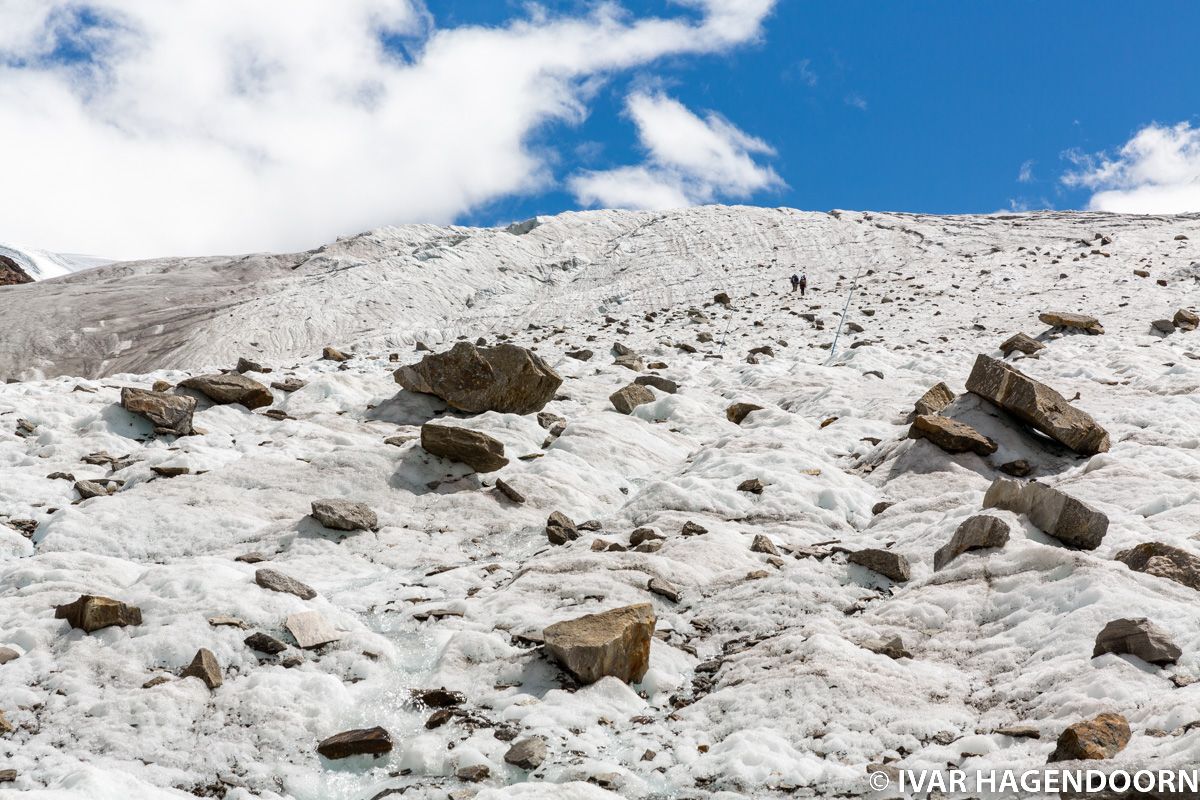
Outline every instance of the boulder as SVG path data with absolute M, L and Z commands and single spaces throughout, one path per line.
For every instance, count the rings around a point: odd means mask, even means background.
M 421 445 L 427 452 L 440 457 L 465 464 L 480 473 L 492 472 L 500 469 L 509 463 L 504 454 L 504 446 L 502 442 L 484 433 L 461 427 L 426 423 L 421 428 Z
M 182 678 L 194 677 L 199 679 L 211 690 L 219 687 L 224 683 L 220 667 L 214 654 L 206 648 L 200 648 L 189 666 L 184 669 L 180 676 Z
M 579 349 L 581 350 L 569 351 L 565 353 L 566 356 L 581 361 L 588 361 L 593 357 L 594 353 L 588 349 Z
M 948 543 L 937 550 L 934 557 L 934 570 L 939 570 L 950 563 L 961 554 L 970 550 L 1003 547 L 1008 541 L 1010 532 L 1008 524 L 1000 518 L 989 515 L 977 515 L 969 518 L 959 525 Z
M 466 701 L 466 695 L 461 692 L 450 690 L 443 687 L 431 689 L 413 689 L 410 696 L 424 707 L 433 709 L 440 708 L 449 708 L 463 705 Z
M 655 577 L 648 580 L 647 588 L 650 593 L 660 596 L 672 602 L 678 602 L 681 596 L 677 587 L 664 579 Z
M 997 478 L 988 489 L 983 500 L 983 508 L 999 508 L 1026 515 L 1035 526 L 1069 546 L 1089 550 L 1098 547 L 1107 531 L 1109 521 L 1106 515 L 1056 489 L 1037 482 L 1024 483 L 1006 478 Z
M 627 683 L 636 683 L 644 677 L 649 665 L 650 645 L 656 621 L 652 605 L 647 602 L 615 609 L 553 624 L 544 629 L 543 636 L 546 651 L 582 683 L 590 684 L 606 676 L 613 676 Z
M 1131 731 L 1127 721 L 1121 714 L 1106 713 L 1089 720 L 1078 722 L 1066 728 L 1059 737 L 1055 749 L 1047 761 L 1054 762 L 1080 760 L 1098 760 L 1111 758 L 1125 748 L 1131 737 Z
M 1004 409 L 1024 422 L 1079 453 L 1089 455 L 1107 451 L 1110 445 L 1108 432 L 1088 414 L 1075 408 L 1053 389 L 1039 382 L 1001 361 L 979 354 L 965 387 Z
M 1151 322 L 1151 327 L 1159 333 L 1168 334 L 1174 333 L 1176 328 L 1175 323 L 1169 319 L 1159 319 Z
M 292 594 L 306 600 L 311 599 L 317 596 L 317 592 L 307 585 L 273 569 L 261 568 L 255 572 L 255 582 L 261 587 L 273 591 Z
M 1059 328 L 1078 330 L 1090 335 L 1104 334 L 1104 329 L 1095 317 L 1088 315 L 1065 312 L 1050 311 L 1039 314 L 1039 320 L 1048 325 Z
M 1176 327 L 1182 330 L 1189 331 L 1195 330 L 1200 324 L 1200 316 L 1188 309 L 1179 309 L 1175 314 L 1173 318 L 1173 322 Z
M 55 618 L 67 620 L 71 627 L 80 629 L 88 633 L 108 627 L 119 626 L 139 625 L 143 622 L 139 607 L 129 605 L 107 597 L 91 595 L 83 595 L 74 602 L 56 607 Z
M 529 350 L 508 343 L 489 347 L 479 347 L 466 342 L 460 342 L 447 352 L 427 355 L 419 363 L 401 367 L 394 374 L 394 380 L 407 390 L 436 395 L 456 409 L 473 413 L 491 410 L 501 413 L 529 414 L 539 411 L 554 397 L 563 380 L 541 357 Z
M 295 377 L 288 377 L 280 381 L 275 381 L 271 383 L 271 388 L 290 393 L 303 389 L 308 384 L 304 381 Z
M 550 545 L 561 545 L 579 538 L 579 532 L 574 522 L 563 513 L 555 511 L 548 518 L 545 529 Z
M 343 353 L 336 348 L 331 346 L 327 346 L 323 348 L 322 355 L 322 359 L 338 362 L 344 362 L 350 359 L 352 357 Z
M 939 382 L 924 393 L 914 405 L 914 415 L 919 416 L 937 414 L 953 402 L 956 396 L 944 382 Z
M 641 372 L 645 367 L 644 362 L 638 354 L 634 353 L 626 353 L 618 355 L 614 358 L 613 364 L 637 372 Z
M 779 556 L 779 551 L 769 537 L 763 534 L 757 534 L 753 537 L 750 549 L 751 551 L 775 556 Z
M 526 502 L 525 496 L 518 490 L 504 480 L 497 478 L 495 484 L 496 489 L 513 503 L 522 504 Z
M 895 660 L 903 658 L 912 658 L 911 652 L 907 650 L 902 638 L 899 636 L 894 636 L 888 639 L 874 639 L 864 642 L 862 646 L 866 649 L 877 654 L 883 655 Z
M 341 499 L 320 499 L 311 502 L 312 516 L 324 527 L 335 530 L 348 531 L 374 530 L 378 528 L 377 514 L 365 504 Z
M 1183 653 L 1171 639 L 1168 633 L 1145 618 L 1123 618 L 1108 622 L 1096 638 L 1093 658 L 1108 653 L 1133 655 L 1150 664 L 1163 665 L 1175 663 Z
M 152 423 L 156 434 L 183 436 L 190 435 L 193 431 L 193 416 L 197 403 L 196 398 L 126 387 L 121 390 L 121 406 L 126 410 L 144 417 Z
M 283 642 L 267 634 L 260 632 L 255 632 L 244 639 L 244 644 L 254 650 L 272 655 L 280 653 L 287 649 L 287 645 Z
M 742 481 L 737 487 L 738 491 L 759 495 L 764 491 L 765 486 L 759 478 L 753 478 Z
M 96 497 L 107 496 L 110 492 L 107 485 L 99 482 L 83 480 L 75 483 L 74 488 L 83 500 L 90 499 Z
M 269 388 L 261 383 L 238 373 L 220 373 L 192 377 L 180 382 L 179 387 L 192 389 L 200 392 L 217 404 L 240 404 L 251 410 L 272 405 L 274 398 Z
M 1004 356 L 1008 356 L 1015 352 L 1020 352 L 1026 355 L 1034 355 L 1047 346 L 1022 332 L 1019 332 L 1000 344 L 1000 349 Z
M 285 619 L 285 627 L 295 640 L 298 646 L 303 649 L 310 649 L 339 640 L 341 636 L 318 611 L 306 611 L 290 615 Z
M 1024 459 L 1016 459 L 1002 464 L 997 468 L 1006 474 L 1016 477 L 1026 477 L 1034 472 L 1034 466 Z
M 678 386 L 676 382 L 657 375 L 641 375 L 634 380 L 635 384 L 652 387 L 669 394 L 675 394 L 678 390 Z
M 849 553 L 848 562 L 859 565 L 878 573 L 896 582 L 907 582 L 911 577 L 911 569 L 908 560 L 902 555 L 891 551 L 875 548 L 867 548 Z
M 997 443 L 967 424 L 950 418 L 928 414 L 916 417 L 910 428 L 908 436 L 913 439 L 926 439 L 948 453 L 973 452 L 981 456 L 989 455 L 997 450 Z
M 1200 557 L 1186 550 L 1157 542 L 1149 542 L 1117 553 L 1115 559 L 1123 563 L 1132 570 L 1171 580 L 1200 592 Z
M 393 740 L 388 731 L 380 726 L 368 729 L 358 729 L 345 731 L 326 738 L 318 744 L 317 750 L 320 755 L 328 759 L 335 760 L 358 755 L 380 755 L 390 752 L 393 747 Z
M 726 416 L 729 421 L 734 423 L 740 425 L 749 414 L 754 411 L 760 410 L 764 407 L 755 404 L 743 402 L 739 402 L 731 405 L 726 409 Z
M 635 383 L 631 383 L 611 395 L 609 399 L 616 410 L 623 414 L 631 414 L 637 406 L 653 402 L 655 398 L 652 392 L 644 386 Z
M 545 760 L 548 754 L 548 748 L 544 738 L 535 736 L 516 741 L 507 751 L 504 756 L 505 762 L 520 769 L 529 771 L 537 769 Z
M 243 357 L 239 357 L 235 370 L 237 373 L 256 372 L 265 374 L 272 372 L 271 368 L 265 367 L 257 362 L 247 359 Z

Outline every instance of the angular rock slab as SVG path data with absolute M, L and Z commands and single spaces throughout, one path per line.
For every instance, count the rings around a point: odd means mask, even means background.
M 549 751 L 544 738 L 535 736 L 520 740 L 514 743 L 504 755 L 504 762 L 524 770 L 536 770 L 545 760 Z
M 192 377 L 180 382 L 179 386 L 199 391 L 215 403 L 220 404 L 240 404 L 251 410 L 272 405 L 274 398 L 269 388 L 261 383 L 237 373 L 220 373 Z
M 1131 737 L 1131 731 L 1127 721 L 1122 715 L 1111 713 L 1104 713 L 1092 719 L 1075 723 L 1064 730 L 1057 740 L 1056 748 L 1049 758 L 1049 762 L 1077 760 L 1098 760 L 1111 758 L 1125 748 Z
M 390 752 L 394 746 L 390 732 L 379 726 L 368 729 L 356 729 L 342 732 L 326 738 L 318 744 L 317 750 L 320 755 L 331 760 L 335 760 L 358 755 L 380 755 Z
M 211 690 L 220 687 L 223 682 L 223 678 L 220 666 L 214 654 L 206 648 L 200 648 L 192 661 L 183 671 L 179 677 L 183 678 L 194 677 L 199 679 Z
M 197 403 L 196 398 L 126 387 L 121 390 L 121 406 L 126 410 L 144 417 L 152 423 L 156 434 L 183 436 L 190 435 L 193 430 L 193 416 Z
M 956 396 L 952 390 L 943 382 L 939 382 L 924 393 L 914 405 L 914 414 L 918 416 L 936 414 L 943 410 L 955 400 Z
M 75 601 L 56 607 L 55 618 L 67 620 L 71 627 L 81 629 L 88 633 L 108 627 L 138 625 L 142 624 L 142 616 L 139 608 L 103 596 L 83 595 Z
M 456 409 L 476 413 L 490 410 L 502 413 L 528 414 L 540 411 L 555 395 L 563 380 L 549 365 L 533 352 L 511 344 L 503 344 L 492 347 L 479 347 L 466 342 L 459 342 L 449 351 L 424 357 L 421 362 L 399 368 L 394 374 L 395 381 L 407 390 L 436 395 Z
M 322 499 L 311 502 L 312 516 L 326 528 L 343 531 L 375 530 L 378 526 L 377 514 L 365 504 L 341 499 Z
M 1001 519 L 990 515 L 976 515 L 967 519 L 956 529 L 949 542 L 937 550 L 934 557 L 934 570 L 939 570 L 950 563 L 961 554 L 970 550 L 1002 547 L 1008 542 L 1010 530 L 1008 524 Z
M 427 423 L 421 426 L 421 446 L 429 453 L 453 461 L 465 464 L 478 473 L 492 472 L 500 469 L 510 462 L 504 455 L 504 446 L 502 442 L 484 433 L 457 426 L 450 426 Z
M 544 629 L 543 634 L 545 648 L 557 661 L 583 683 L 589 684 L 607 676 L 613 676 L 627 683 L 636 683 L 644 677 L 649 665 L 650 644 L 656 622 L 652 604 L 643 603 L 556 623 Z
M 307 611 L 289 615 L 285 621 L 285 626 L 292 635 L 301 649 L 308 649 L 318 647 L 341 639 L 342 635 L 334 629 L 320 613 L 315 611 Z
M 1098 320 L 1093 316 L 1075 313 L 1050 311 L 1039 314 L 1039 320 L 1044 323 L 1053 327 L 1079 330 L 1090 335 L 1104 334 L 1104 329 Z
M 983 457 L 997 451 L 997 443 L 968 424 L 945 417 L 934 415 L 920 415 L 913 421 L 908 434 L 909 438 L 927 440 L 948 453 L 954 454 L 968 452 L 973 452 Z
M 911 579 L 911 568 L 907 559 L 901 554 L 886 550 L 875 548 L 868 548 L 853 552 L 848 557 L 849 562 L 869 569 L 886 577 L 895 582 L 905 582 Z
M 317 592 L 307 585 L 301 582 L 275 570 L 267 568 L 261 568 L 255 572 L 255 581 L 260 587 L 277 592 L 292 594 L 303 599 L 308 600 L 317 596 Z
M 1015 352 L 1020 352 L 1026 355 L 1034 355 L 1047 346 L 1022 332 L 1018 332 L 1001 344 L 999 348 L 1004 355 L 1008 356 Z
M 1175 663 L 1183 653 L 1171 639 L 1168 633 L 1145 618 L 1123 618 L 1108 622 L 1096 639 L 1093 658 L 1108 653 L 1133 655 L 1151 664 L 1162 665 Z
M 1115 559 L 1125 564 L 1132 570 L 1171 580 L 1200 592 L 1200 557 L 1188 551 L 1162 543 L 1152 542 L 1138 545 L 1133 548 L 1116 553 Z
M 1001 361 L 979 354 L 965 388 L 999 406 L 1022 421 L 1079 453 L 1089 455 L 1108 451 L 1110 444 L 1108 432 L 1088 414 L 1074 407 L 1054 389 L 1039 382 Z
M 999 508 L 1026 515 L 1036 527 L 1067 545 L 1081 549 L 1092 550 L 1099 546 L 1107 531 L 1109 521 L 1106 515 L 1056 489 L 1037 482 L 1024 483 L 1006 478 L 997 478 L 988 489 L 983 500 L 983 508 Z

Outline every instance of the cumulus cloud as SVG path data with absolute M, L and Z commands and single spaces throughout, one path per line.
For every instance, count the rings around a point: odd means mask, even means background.
M 1076 168 L 1061 179 L 1068 186 L 1085 188 L 1093 192 L 1088 205 L 1091 210 L 1129 213 L 1162 214 L 1194 212 L 1200 211 L 1200 129 L 1185 122 L 1172 126 L 1152 124 L 1141 129 L 1113 155 L 1071 153 L 1067 155 L 1075 163 Z
M 618 71 L 644 66 L 664 56 L 719 52 L 756 38 L 776 0 L 677 0 L 678 11 L 666 17 L 636 17 L 608 2 L 585 15 L 561 16 L 537 10 L 502 27 L 438 28 L 419 0 L 173 0 L 5 0 L 0 6 L 0 214 L 0 237 L 60 250 L 122 256 L 299 249 L 380 224 L 413 221 L 447 222 L 498 197 L 546 187 L 554 154 L 531 147 L 531 136 L 550 123 L 579 123 L 598 82 Z
M 748 135 L 717 114 L 711 112 L 702 118 L 677 101 L 664 95 L 638 92 L 627 99 L 627 113 L 637 127 L 640 143 L 648 154 L 645 165 L 579 173 L 571 178 L 570 187 L 579 202 L 586 205 L 647 209 L 675 208 L 713 201 L 719 197 L 744 198 L 758 191 L 783 185 L 780 177 L 769 167 L 758 164 L 755 155 L 774 155 L 772 148 L 761 140 Z

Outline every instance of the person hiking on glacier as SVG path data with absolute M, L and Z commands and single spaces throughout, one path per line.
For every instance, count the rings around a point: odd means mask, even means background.
M 792 288 L 792 292 L 795 292 L 800 284 L 800 278 L 797 274 L 793 274 L 790 279 L 791 284 Z

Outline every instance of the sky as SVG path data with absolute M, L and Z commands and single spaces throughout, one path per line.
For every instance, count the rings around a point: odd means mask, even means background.
M 1200 212 L 1200 47 L 1200 4 L 999 0 L 899 2 L 876 0 L 623 0 L 619 2 L 466 0 L 2 0 L 0 18 L 0 242 L 120 258 L 304 249 L 380 225 L 419 222 L 491 225 L 568 210 L 605 207 L 660 209 L 719 202 L 803 208 L 965 213 L 1084 209 L 1138 213 Z

